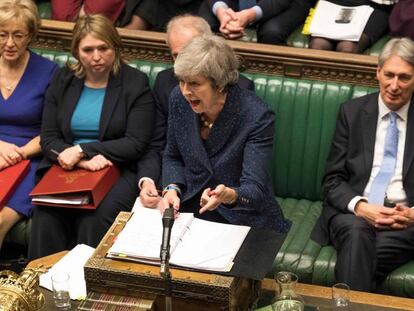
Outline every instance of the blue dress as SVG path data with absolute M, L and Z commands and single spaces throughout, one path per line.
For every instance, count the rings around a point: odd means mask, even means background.
M 26 68 L 19 82 L 10 97 L 6 101 L 0 91 L 0 140 L 14 144 L 20 147 L 26 144 L 40 133 L 41 120 L 44 102 L 44 95 L 54 72 L 58 67 L 55 63 L 44 58 L 30 51 L 30 58 Z M 35 171 L 41 157 L 31 158 L 31 166 L 28 174 L 5 205 L 24 215 L 29 217 L 32 207 L 31 201 L 28 195 L 35 184 Z

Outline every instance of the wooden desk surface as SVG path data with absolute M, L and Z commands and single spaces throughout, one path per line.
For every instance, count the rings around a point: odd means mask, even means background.
M 397 297 L 395 296 L 382 295 L 356 291 L 350 291 L 350 297 L 351 303 L 363 304 L 373 306 L 377 310 L 386 309 L 384 308 L 391 307 L 397 310 L 414 310 L 414 299 Z M 328 302 L 331 298 L 331 288 L 322 286 L 298 283 L 296 288 L 298 293 L 306 298 L 326 299 Z M 32 268 L 40 267 L 49 268 L 67 253 L 67 251 L 63 251 L 52 255 L 35 260 L 30 262 L 27 267 Z M 272 279 L 265 279 L 262 283 L 262 292 L 275 293 L 277 289 L 276 282 Z M 46 294 L 46 307 L 53 306 L 53 305 L 47 303 L 51 297 L 51 293 L 46 290 L 42 291 Z M 77 306 L 77 301 L 72 304 Z M 46 308 L 43 310 L 50 310 Z
M 357 291 L 350 291 L 350 299 L 351 303 L 368 305 L 374 307 L 369 310 L 387 310 L 391 307 L 396 310 L 414 310 L 414 299 L 398 297 L 396 296 L 383 295 L 370 293 Z M 317 299 L 325 299 L 326 301 L 330 301 L 332 296 L 332 289 L 329 287 L 298 283 L 296 287 L 297 293 L 305 297 L 305 300 L 314 301 Z M 262 283 L 262 293 L 267 292 L 265 291 L 275 292 L 277 287 L 276 281 L 272 279 L 265 279 Z M 351 310 L 360 310 L 354 308 Z

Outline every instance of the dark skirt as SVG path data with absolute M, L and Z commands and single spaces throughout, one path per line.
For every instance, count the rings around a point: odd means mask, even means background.
M 381 5 L 368 0 L 328 0 L 329 2 L 337 4 L 343 6 L 352 6 L 367 5 L 371 6 L 374 10 L 369 19 L 365 27 L 363 32 L 369 39 L 371 45 L 377 41 L 383 36 L 388 33 L 389 26 L 388 25 L 388 19 L 393 5 Z

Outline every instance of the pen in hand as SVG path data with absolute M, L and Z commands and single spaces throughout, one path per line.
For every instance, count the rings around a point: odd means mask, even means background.
M 57 151 L 53 149 L 50 149 L 51 152 L 58 156 L 59 156 L 60 153 Z

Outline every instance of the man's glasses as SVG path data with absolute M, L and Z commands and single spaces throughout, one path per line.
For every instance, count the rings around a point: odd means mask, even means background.
M 14 43 L 19 44 L 23 42 L 28 36 L 28 34 L 17 32 L 18 33 L 14 33 L 0 32 L 0 43 L 4 43 L 8 41 L 10 37 L 11 37 Z

